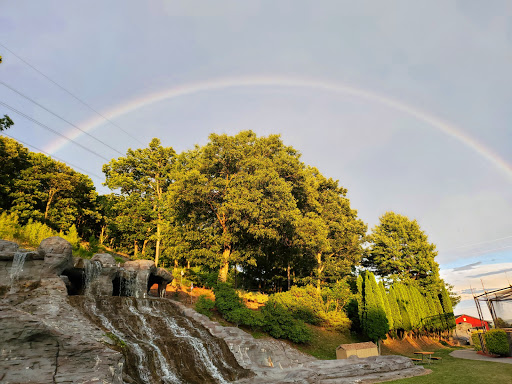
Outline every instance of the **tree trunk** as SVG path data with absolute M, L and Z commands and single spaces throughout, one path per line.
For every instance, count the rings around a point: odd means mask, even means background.
M 226 282 L 229 269 L 229 258 L 231 251 L 232 250 L 228 247 L 227 246 L 224 250 L 222 257 L 222 261 L 221 268 L 220 268 L 218 280 L 221 282 Z
M 287 290 L 289 291 L 291 288 L 291 271 L 290 262 L 288 262 L 287 269 Z
M 143 243 L 142 251 L 142 255 L 144 255 L 145 257 L 146 247 L 149 240 L 147 239 L 145 239 Z
M 54 197 L 56 192 L 56 190 L 50 189 L 48 196 L 48 200 L 46 206 L 45 213 L 44 217 L 45 221 L 47 220 L 48 212 Z
M 134 242 L 134 258 L 136 258 L 138 253 L 138 244 L 136 240 Z
M 156 242 L 155 261 L 155 266 L 159 267 L 158 266 L 159 258 L 160 254 L 160 250 L 161 232 L 161 216 L 159 212 L 158 216 L 157 227 Z
M 316 254 L 317 262 L 317 290 L 320 294 L 321 288 L 321 275 L 323 271 L 324 267 L 324 266 L 322 262 L 322 253 L 320 252 Z
M 101 245 L 103 245 L 105 240 L 106 240 L 107 237 L 105 235 L 106 226 L 102 226 L 101 229 L 100 239 L 99 240 Z

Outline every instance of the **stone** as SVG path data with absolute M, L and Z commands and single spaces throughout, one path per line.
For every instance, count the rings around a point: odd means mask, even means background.
M 19 247 L 16 243 L 10 241 L 4 240 L 0 240 L 0 259 L 1 261 L 6 260 L 12 260 Z
M 55 236 L 44 239 L 37 250 L 44 254 L 44 265 L 40 275 L 44 276 L 55 276 L 61 275 L 64 270 L 74 267 L 73 266 L 72 247 L 70 243 L 61 237 Z
M 102 253 L 100 254 L 95 254 L 91 259 L 91 261 L 99 261 L 103 267 L 104 268 L 109 268 L 116 267 L 116 263 L 114 257 L 111 255 L 107 253 Z

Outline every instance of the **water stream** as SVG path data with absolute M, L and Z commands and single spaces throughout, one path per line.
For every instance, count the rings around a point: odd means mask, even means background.
M 23 270 L 23 268 L 28 252 L 21 252 L 17 251 L 14 256 L 9 275 L 10 279 L 10 292 L 13 293 L 14 291 L 14 285 L 18 279 L 20 275 Z
M 102 269 L 102 265 L 99 261 L 95 261 L 85 260 L 84 277 L 85 294 L 89 296 L 92 292 L 91 288 L 91 284 L 96 278 L 100 276 Z
M 225 342 L 212 336 L 209 332 L 196 322 L 184 316 L 169 300 L 156 298 L 148 299 L 139 299 L 131 297 L 103 297 L 69 296 L 71 303 L 78 308 L 97 325 L 113 335 L 118 344 L 117 349 L 123 352 L 126 361 L 124 371 L 129 381 L 141 384 L 189 384 L 216 383 L 223 384 L 247 376 L 248 372 L 240 367 Z

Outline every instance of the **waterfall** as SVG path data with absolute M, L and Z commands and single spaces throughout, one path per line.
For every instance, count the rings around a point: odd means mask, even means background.
M 18 279 L 20 274 L 23 270 L 23 268 L 28 252 L 21 252 L 17 251 L 14 256 L 9 275 L 10 279 L 10 293 L 14 293 L 14 285 Z
M 123 270 L 121 275 L 120 286 L 120 290 L 119 292 L 120 296 L 134 297 L 139 298 L 139 292 L 138 288 L 139 280 L 138 275 L 136 271 L 129 271 Z
M 102 264 L 98 261 L 94 261 L 86 260 L 85 263 L 84 278 L 85 294 L 91 294 L 91 283 L 101 274 L 102 268 Z
M 94 323 L 115 336 L 117 348 L 125 355 L 124 371 L 127 377 L 125 381 L 141 384 L 172 384 L 176 383 L 199 384 L 226 384 L 248 375 L 248 371 L 241 368 L 225 343 L 214 337 L 199 324 L 183 315 L 180 310 L 168 300 L 159 298 L 139 299 L 132 297 L 104 297 L 69 296 L 70 302 L 81 310 Z
M 163 379 L 164 383 L 176 384 L 180 384 L 181 382 L 173 372 L 162 353 L 161 349 L 154 343 L 155 337 L 151 329 L 148 325 L 145 317 L 130 304 L 128 307 L 129 311 L 133 313 L 140 321 L 142 325 L 142 328 L 147 337 L 146 341 L 152 348 L 155 352 L 159 362 L 161 370 L 164 374 Z

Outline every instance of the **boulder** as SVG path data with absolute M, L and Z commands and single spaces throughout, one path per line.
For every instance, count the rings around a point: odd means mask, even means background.
M 91 261 L 99 261 L 103 267 L 104 268 L 109 268 L 116 267 L 116 263 L 114 257 L 111 255 L 107 253 L 102 253 L 100 254 L 95 254 L 91 259 Z
M 44 253 L 44 264 L 43 269 L 41 272 L 41 276 L 60 276 L 64 270 L 74 267 L 73 266 L 72 247 L 70 243 L 61 237 L 55 236 L 44 239 L 39 246 L 38 251 Z
M 18 250 L 19 246 L 15 243 L 10 241 L 4 240 L 0 240 L 0 261 L 3 261 L 12 260 L 14 256 Z
M 132 260 L 124 263 L 123 268 L 120 274 L 121 284 L 124 292 L 120 293 L 124 296 L 131 296 L 139 298 L 146 296 L 148 292 L 150 283 L 150 276 L 155 276 L 157 269 L 153 261 L 149 260 Z

